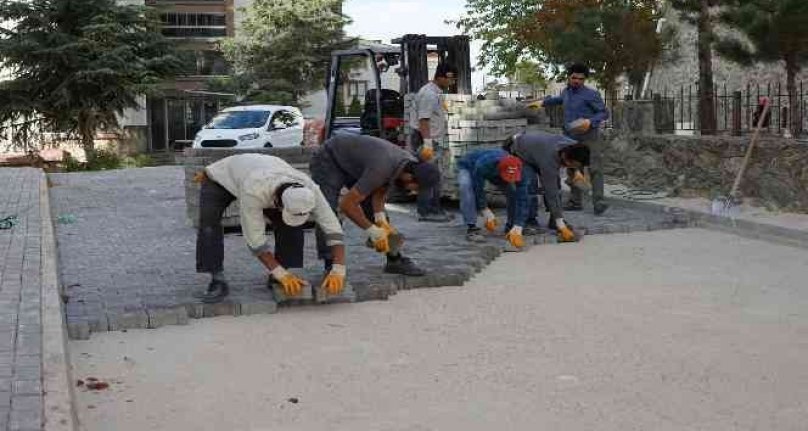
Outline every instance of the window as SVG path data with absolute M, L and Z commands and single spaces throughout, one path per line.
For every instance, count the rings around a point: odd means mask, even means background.
M 195 13 L 173 12 L 171 13 L 165 13 L 161 15 L 162 27 L 162 34 L 167 37 L 173 37 L 192 38 L 223 37 L 227 35 L 226 13 Z
M 301 118 L 295 113 L 288 111 L 284 110 L 276 111 L 272 118 L 271 124 L 272 128 L 277 129 L 283 129 L 291 127 L 300 125 Z

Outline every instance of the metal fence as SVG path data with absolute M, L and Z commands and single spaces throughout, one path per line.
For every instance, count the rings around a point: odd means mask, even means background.
M 803 82 L 798 82 L 795 94 L 790 96 L 782 83 L 775 83 L 748 85 L 741 89 L 728 89 L 727 84 L 716 85 L 713 92 L 713 104 L 715 109 L 717 132 L 747 133 L 755 128 L 757 119 L 762 111 L 760 99 L 764 97 L 770 101 L 770 112 L 764 122 L 764 130 L 778 134 L 787 134 L 790 128 L 804 134 L 808 129 L 808 90 Z M 651 97 L 667 102 L 673 109 L 672 114 L 676 130 L 685 131 L 699 130 L 698 97 L 699 92 L 697 83 L 672 90 L 663 89 L 662 93 L 655 93 Z M 792 97 L 796 98 L 798 113 L 797 127 L 790 127 L 791 117 L 790 113 Z

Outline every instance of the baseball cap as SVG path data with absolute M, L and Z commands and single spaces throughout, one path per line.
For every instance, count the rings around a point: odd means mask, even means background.
M 285 190 L 281 196 L 281 201 L 283 206 L 282 211 L 282 219 L 285 224 L 292 227 L 300 226 L 306 222 L 315 206 L 315 196 L 311 189 L 304 187 L 295 187 L 293 186 Z
M 499 160 L 498 167 L 499 176 L 507 183 L 515 183 L 521 181 L 522 165 L 522 161 L 517 157 L 510 155 L 508 155 Z

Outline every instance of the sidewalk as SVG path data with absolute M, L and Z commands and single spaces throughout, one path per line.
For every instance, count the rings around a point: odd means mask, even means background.
M 45 176 L 39 169 L 25 168 L 0 168 L 0 218 L 15 216 L 13 223 L 0 231 L 0 430 L 6 431 L 72 430 L 74 418 L 69 390 L 63 325 L 56 279 L 55 245 L 51 231 Z
M 623 186 L 609 185 L 606 192 L 607 197 L 619 205 L 678 215 L 686 218 L 694 225 L 727 232 L 753 239 L 758 239 L 801 248 L 808 248 L 808 214 L 777 212 L 747 204 L 739 205 L 737 213 L 732 216 L 716 216 L 711 213 L 711 200 L 704 198 L 688 198 L 668 197 L 661 194 L 655 195 L 634 194 Z

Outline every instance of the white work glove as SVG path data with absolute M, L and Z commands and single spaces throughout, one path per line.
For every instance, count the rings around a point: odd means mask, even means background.
M 423 144 L 420 150 L 420 156 L 423 161 L 431 161 L 434 156 L 434 151 L 433 140 L 434 139 L 430 138 L 423 139 Z
M 372 243 L 375 250 L 380 253 L 387 253 L 390 251 L 389 236 L 389 232 L 385 228 L 373 225 L 365 230 L 368 235 Z
M 495 214 L 489 208 L 485 208 L 481 213 L 485 223 L 485 227 L 489 232 L 493 232 L 496 228 L 498 224 Z

